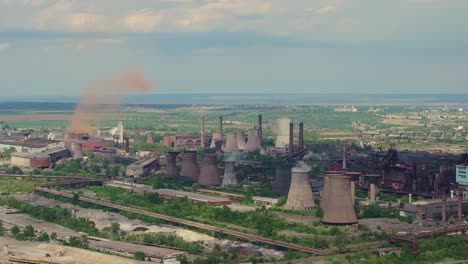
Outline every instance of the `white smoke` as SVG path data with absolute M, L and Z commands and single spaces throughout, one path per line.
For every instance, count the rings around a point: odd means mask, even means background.
M 302 160 L 298 162 L 295 167 L 292 168 L 292 172 L 307 172 L 311 171 L 312 168 L 307 163 Z
M 226 153 L 224 154 L 225 160 L 226 161 L 236 161 L 240 160 L 244 157 L 244 153 L 239 151 L 234 151 L 236 152 Z
M 322 161 L 323 160 L 325 155 L 327 154 L 323 153 L 316 153 L 312 151 L 309 151 L 303 158 L 303 160 L 308 160 L 310 159 Z

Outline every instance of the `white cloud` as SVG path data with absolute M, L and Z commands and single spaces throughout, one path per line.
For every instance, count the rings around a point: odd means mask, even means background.
M 127 29 L 131 31 L 138 32 L 150 32 L 155 30 L 161 23 L 163 19 L 163 14 L 147 9 L 143 9 L 132 13 L 128 15 L 123 18 L 123 22 Z
M 0 43 L 0 52 L 5 51 L 10 48 L 10 44 L 8 43 Z
M 38 7 L 43 5 L 47 2 L 44 0 L 0 0 L 0 5 L 10 5 L 25 6 Z
M 101 31 L 105 30 L 106 22 L 105 23 L 106 17 L 95 14 L 89 13 L 74 13 L 72 14 L 71 14 L 66 17 L 66 21 L 71 29 L 75 31 Z

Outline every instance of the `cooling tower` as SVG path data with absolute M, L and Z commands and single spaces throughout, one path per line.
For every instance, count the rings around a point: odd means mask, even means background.
M 278 124 L 277 137 L 275 147 L 280 148 L 284 148 L 288 146 L 289 142 L 289 125 L 292 121 L 292 118 L 288 117 L 282 117 L 278 119 Z
M 224 148 L 224 152 L 228 153 L 238 151 L 239 149 L 237 143 L 236 134 L 234 133 L 228 133 L 226 137 L 226 142 Z
M 195 180 L 198 180 L 199 174 L 199 170 L 197 162 L 197 155 L 196 151 L 185 151 L 183 154 L 182 158 L 182 162 L 180 174 L 181 177 L 187 177 L 191 178 Z
M 323 211 L 326 207 L 328 194 L 329 192 L 329 178 L 330 172 L 326 172 L 324 176 L 324 184 L 323 189 L 321 195 L 320 206 L 322 209 Z
M 348 176 L 337 174 L 328 175 L 329 179 L 329 183 L 326 206 L 324 210 L 324 215 L 322 221 L 324 224 L 339 225 L 348 225 L 357 223 L 357 219 L 352 201 L 351 190 L 350 177 Z
M 286 203 L 284 207 L 285 209 L 298 210 L 310 210 L 315 207 L 315 203 L 313 198 L 313 194 L 311 188 L 308 175 L 308 171 L 294 171 L 294 167 L 292 170 L 291 184 L 290 185 L 288 196 Z
M 291 182 L 291 167 L 289 166 L 280 166 L 275 168 L 275 180 L 271 183 L 272 185 L 272 189 L 275 191 L 279 192 L 283 195 L 288 195 L 289 189 Z
M 74 160 L 75 159 L 81 159 L 83 158 L 82 149 L 82 144 L 80 143 L 75 142 L 71 143 L 71 152 Z
M 254 129 L 252 129 L 248 131 L 248 139 L 247 144 L 245 150 L 248 151 L 260 150 L 261 148 L 261 142 L 256 130 Z
M 222 138 L 221 133 L 217 132 L 214 132 L 212 135 L 212 139 L 211 141 L 210 148 L 216 148 L 216 143 L 217 141 L 221 141 L 221 143 L 223 139 Z
M 304 148 L 304 126 L 303 122 L 300 122 L 299 125 L 299 136 L 298 147 L 298 151 L 302 151 Z
M 154 143 L 152 135 L 152 133 L 150 132 L 147 133 L 146 142 L 148 144 L 152 144 Z
M 222 187 L 225 187 L 231 185 L 236 185 L 238 184 L 236 176 L 234 170 L 234 161 L 225 161 L 224 164 L 225 169 L 224 170 L 224 174 L 222 183 Z
M 216 161 L 217 155 L 213 153 L 206 153 L 208 154 L 204 154 L 201 166 L 200 175 L 198 179 L 198 184 L 201 186 L 219 186 L 220 184 L 219 179 L 217 173 Z
M 137 141 L 140 140 L 139 136 L 140 136 L 138 131 L 134 131 L 133 134 L 133 139 L 135 143 Z
M 245 150 L 246 146 L 245 135 L 243 132 L 236 132 L 236 138 L 239 151 L 240 150 Z
M 166 156 L 166 175 L 170 178 L 176 178 L 177 176 L 176 158 L 179 153 L 180 152 L 168 152 L 168 154 Z

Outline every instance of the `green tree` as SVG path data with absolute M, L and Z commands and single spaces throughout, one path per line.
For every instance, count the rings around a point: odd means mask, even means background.
M 110 231 L 112 236 L 114 239 L 118 237 L 120 229 L 120 224 L 116 222 L 112 222 Z
M 57 239 L 57 233 L 53 232 L 52 234 L 51 232 L 50 239 L 55 240 Z
M 3 222 L 4 221 L 0 220 L 0 236 L 3 235 L 4 231 Z
M 16 236 L 17 235 L 21 232 L 18 226 L 16 224 L 10 231 L 13 236 Z
M 138 260 L 143 261 L 147 258 L 146 257 L 145 253 L 141 252 L 142 251 L 139 251 L 135 252 L 133 256 L 134 256 L 134 259 Z
M 50 239 L 49 235 L 45 232 L 41 232 L 38 237 L 38 239 L 37 237 L 38 241 L 40 241 L 49 242 L 50 240 Z
M 32 225 L 28 225 L 23 232 L 23 235 L 26 237 L 30 238 L 35 236 L 35 230 Z

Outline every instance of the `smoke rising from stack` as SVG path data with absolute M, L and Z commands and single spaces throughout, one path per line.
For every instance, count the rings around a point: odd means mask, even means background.
M 312 168 L 307 164 L 303 161 L 302 160 L 298 162 L 295 167 L 292 168 L 292 172 L 310 172 Z
M 224 157 L 225 161 L 236 161 L 240 160 L 244 157 L 244 153 L 239 151 L 235 151 L 237 152 L 225 153 L 224 152 Z
M 106 108 L 110 106 L 115 107 L 119 105 L 122 98 L 123 97 L 133 92 L 145 92 L 150 91 L 152 87 L 151 83 L 144 78 L 142 70 L 138 70 L 134 69 L 124 73 L 108 78 L 93 85 L 84 90 L 80 102 L 77 106 L 69 127 L 69 131 L 79 131 L 93 133 L 95 129 L 95 125 L 101 121 L 104 117 Z

